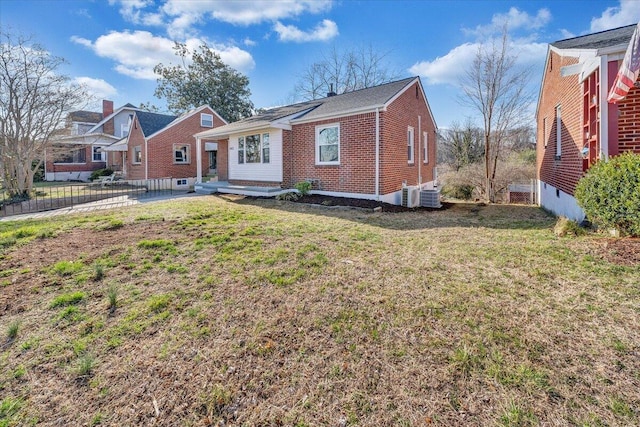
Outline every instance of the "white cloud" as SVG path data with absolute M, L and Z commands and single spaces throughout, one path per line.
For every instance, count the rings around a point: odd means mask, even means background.
M 96 79 L 88 77 L 77 77 L 75 79 L 76 83 L 80 84 L 86 87 L 89 93 L 98 99 L 108 99 L 114 97 L 118 93 L 115 87 L 114 87 L 103 79 Z
M 255 46 L 257 43 L 253 40 L 247 37 L 243 40 L 243 44 L 246 46 Z
M 311 31 L 305 32 L 292 25 L 284 25 L 278 21 L 274 26 L 274 30 L 278 33 L 280 41 L 293 42 L 325 41 L 332 39 L 339 34 L 337 24 L 331 20 L 325 19 L 320 23 Z
M 591 32 L 598 32 L 636 23 L 640 20 L 640 2 L 636 0 L 620 0 L 620 6 L 616 7 L 610 7 L 605 10 L 600 17 L 594 18 L 591 21 Z
M 415 75 L 418 75 L 426 79 L 426 84 L 448 84 L 454 86 L 460 86 L 461 82 L 465 75 L 468 66 L 471 62 L 480 48 L 481 44 L 477 43 L 466 43 L 456 47 L 443 56 L 437 58 L 432 61 L 420 61 L 410 67 L 409 72 Z M 539 43 L 531 42 L 525 39 L 512 40 L 509 50 L 517 55 L 516 66 L 527 67 L 531 67 L 542 66 L 546 57 L 547 47 L 547 43 Z
M 310 13 L 314 14 L 329 10 L 332 6 L 332 0 L 282 0 L 278 1 L 268 0 L 248 0 L 244 1 L 230 0 L 206 0 L 196 1 L 168 0 L 162 8 L 163 12 L 175 19 L 188 16 L 190 18 L 185 18 L 185 22 L 189 21 L 196 22 L 200 16 L 208 14 L 214 19 L 237 25 L 249 25 L 295 17 L 299 16 L 304 13 Z
M 509 31 L 513 31 L 518 29 L 533 30 L 541 28 L 551 21 L 552 17 L 550 11 L 545 8 L 539 9 L 536 15 L 531 15 L 512 6 L 507 13 L 502 13 L 494 14 L 490 24 L 484 25 L 479 25 L 474 29 L 463 29 L 468 34 L 480 37 L 484 37 L 501 32 L 506 25 Z
M 95 42 L 75 36 L 71 38 L 72 41 L 92 49 L 98 56 L 110 59 L 116 62 L 115 70 L 120 73 L 138 79 L 144 79 L 155 80 L 157 77 L 152 70 L 159 62 L 167 65 L 171 63 L 176 64 L 179 59 L 175 56 L 173 48 L 174 42 L 167 38 L 156 36 L 147 31 L 119 32 L 114 32 L 98 37 Z M 217 44 L 199 38 L 192 38 L 185 41 L 186 45 L 192 50 L 205 43 L 218 53 L 225 64 L 245 73 L 256 65 L 251 54 L 237 47 Z

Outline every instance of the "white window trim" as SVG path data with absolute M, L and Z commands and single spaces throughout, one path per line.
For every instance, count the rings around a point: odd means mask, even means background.
M 429 161 L 429 152 L 428 147 L 429 142 L 428 137 L 428 132 L 426 131 L 424 132 L 423 133 L 423 163 L 428 165 Z
M 408 160 L 408 164 L 414 164 L 415 162 L 415 130 L 412 126 L 408 126 L 407 129 L 407 147 L 411 147 L 411 156 Z M 409 138 L 409 135 L 411 135 L 411 138 Z
M 240 139 L 243 138 L 243 161 L 241 164 L 238 160 L 238 165 L 246 165 L 271 164 L 271 132 L 259 132 L 257 133 L 251 133 L 245 134 L 238 136 L 237 140 L 238 154 L 240 151 Z M 259 138 L 260 147 L 259 145 L 260 162 L 247 162 L 246 156 L 247 150 L 247 137 L 256 136 L 256 134 Z M 269 162 L 264 162 L 264 138 L 265 134 L 269 136 Z M 239 155 L 240 154 L 236 155 L 236 159 L 239 160 Z
M 340 122 L 336 123 L 333 123 L 315 126 L 315 164 L 320 166 L 329 165 L 340 165 L 340 154 L 341 142 L 340 144 L 341 136 Z M 320 148 L 319 140 L 320 132 L 324 129 L 331 128 L 336 126 L 338 130 L 338 160 L 329 162 L 320 162 Z
M 142 164 L 142 146 L 138 145 L 140 146 L 134 146 L 133 149 L 132 164 Z M 136 158 L 136 150 L 137 148 L 140 153 L 140 161 L 137 161 Z
M 95 163 L 106 162 L 106 152 L 96 152 L 101 155 L 101 159 L 99 160 L 95 160 L 94 155 L 95 151 L 93 150 L 101 148 L 99 147 L 94 147 L 96 146 L 92 147 L 92 154 L 91 152 L 92 162 Z
M 120 137 L 124 137 L 128 136 L 129 133 L 130 123 L 125 123 L 127 124 L 122 123 L 121 126 L 120 133 Z
M 191 164 L 191 146 L 188 144 L 184 144 L 174 143 L 172 147 L 173 147 L 173 164 L 180 165 L 184 165 Z M 177 150 L 178 149 L 183 147 L 187 147 L 186 154 L 186 160 L 184 161 L 177 161 L 176 158 L 175 154 Z
M 562 129 L 561 110 L 561 106 L 560 104 L 556 106 L 556 159 L 560 158 L 562 154 Z
M 213 119 L 213 114 L 201 113 L 200 116 L 200 126 L 202 127 L 213 128 L 214 118 Z M 206 117 L 210 117 L 210 123 L 212 124 L 204 124 L 204 118 Z

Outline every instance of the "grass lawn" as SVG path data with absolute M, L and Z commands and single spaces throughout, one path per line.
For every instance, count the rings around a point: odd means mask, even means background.
M 640 424 L 640 265 L 617 260 L 610 240 L 600 236 L 558 237 L 552 232 L 556 220 L 535 207 L 457 205 L 439 212 L 381 213 L 307 206 L 285 202 L 207 196 L 37 221 L 0 222 L 0 426 L 24 425 L 303 426 L 628 426 Z

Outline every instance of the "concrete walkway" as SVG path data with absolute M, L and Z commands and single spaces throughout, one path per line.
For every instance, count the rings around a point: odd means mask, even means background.
M 115 197 L 98 201 L 77 205 L 71 207 L 39 212 L 1 217 L 0 221 L 12 221 L 30 219 L 39 219 L 82 212 L 90 212 L 98 210 L 111 209 L 121 207 L 180 198 L 198 196 L 202 195 L 194 193 L 175 193 L 155 197 L 131 198 L 127 195 Z

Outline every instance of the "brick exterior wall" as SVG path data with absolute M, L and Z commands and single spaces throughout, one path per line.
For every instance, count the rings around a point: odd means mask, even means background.
M 422 183 L 433 181 L 434 177 L 433 170 L 436 160 L 436 125 L 432 120 L 419 85 L 415 83 L 390 105 L 385 112 L 381 112 L 381 167 L 380 173 L 381 179 L 380 194 L 386 194 L 398 191 L 402 188 L 403 182 L 410 186 L 418 184 L 418 178 L 420 174 Z M 409 126 L 414 127 L 414 164 L 408 164 L 407 131 Z M 428 148 L 429 162 L 425 164 L 422 152 L 423 132 L 428 132 L 429 137 Z M 418 117 L 420 115 L 420 125 Z
M 291 188 L 295 183 L 308 179 L 315 180 L 314 189 L 326 191 L 373 194 L 375 190 L 375 113 L 365 113 L 341 118 L 294 125 L 289 140 L 282 143 L 288 146 L 283 152 L 283 161 L 287 166 L 287 174 L 283 176 L 283 186 Z M 316 159 L 315 142 L 317 125 L 340 123 L 340 146 L 339 165 L 316 165 Z
M 538 179 L 572 195 L 576 185 L 583 173 L 583 163 L 580 151 L 583 145 L 582 126 L 583 109 L 582 100 L 583 89 L 578 80 L 578 75 L 562 77 L 560 73 L 561 67 L 572 65 L 579 61 L 575 58 L 563 57 L 554 52 L 550 51 L 538 108 L 536 149 L 537 153 L 537 173 Z M 556 108 L 559 104 L 561 108 L 561 158 L 556 161 L 556 139 L 557 131 Z M 546 117 L 546 130 L 543 124 Z
M 217 160 L 217 173 L 219 181 L 228 181 L 228 139 L 227 139 L 217 141 L 218 145 Z
M 618 149 L 620 153 L 632 151 L 636 153 L 640 153 L 640 89 L 633 87 L 625 99 L 618 104 Z
M 578 81 L 578 74 L 564 77 L 560 75 L 561 67 L 578 63 L 578 58 L 563 57 L 551 50 L 548 62 L 539 105 L 537 120 L 537 171 L 538 179 L 570 195 L 574 194 L 575 187 L 583 174 L 583 161 L 581 153 L 584 138 L 583 131 L 584 108 L 583 103 L 583 85 Z M 640 89 L 632 88 L 626 99 L 618 104 L 608 104 L 609 130 L 608 148 L 610 155 L 631 151 L 640 153 Z M 561 159 L 556 159 L 556 105 L 561 105 L 561 144 Z M 610 63 L 609 68 L 609 87 L 614 80 L 617 67 Z M 547 118 L 545 131 L 544 118 Z
M 103 109 L 103 119 L 114 113 L 114 108 L 113 101 L 104 100 L 102 101 Z M 113 118 L 103 124 L 102 128 L 103 133 L 111 135 L 115 135 L 114 128 L 114 122 Z
M 147 142 L 148 156 L 145 150 L 145 141 L 136 116 L 133 129 L 129 138 L 127 161 L 127 179 L 145 179 L 145 163 L 148 163 L 148 179 L 169 177 L 176 178 L 187 178 L 196 176 L 197 168 L 196 140 L 193 135 L 208 129 L 200 125 L 200 113 L 213 114 L 214 127 L 218 127 L 224 124 L 214 112 L 207 108 L 191 115 L 177 124 L 164 130 L 151 138 Z M 174 162 L 174 144 L 189 145 L 189 162 L 184 164 L 178 164 Z M 223 160 L 226 168 L 226 146 L 219 145 L 218 152 L 218 166 L 220 170 Z M 141 146 L 142 152 L 142 164 L 133 164 L 134 156 L 134 146 Z M 208 167 L 208 159 L 202 143 L 201 156 L 204 174 Z M 224 151 L 225 155 L 221 156 Z
M 376 112 L 372 112 L 339 118 L 294 125 L 291 131 L 283 131 L 283 178 L 282 187 L 291 188 L 295 183 L 308 179 L 314 180 L 313 190 L 350 193 L 375 194 Z M 401 190 L 404 181 L 409 185 L 417 185 L 419 169 L 423 183 L 432 181 L 436 158 L 436 127 L 430 115 L 419 85 L 417 83 L 409 88 L 380 114 L 380 195 L 386 194 Z M 340 123 L 340 165 L 316 165 L 315 156 L 315 126 Z M 407 126 L 415 127 L 414 164 L 408 164 L 407 152 Z M 429 162 L 423 163 L 422 144 L 422 132 L 429 132 L 428 148 Z

